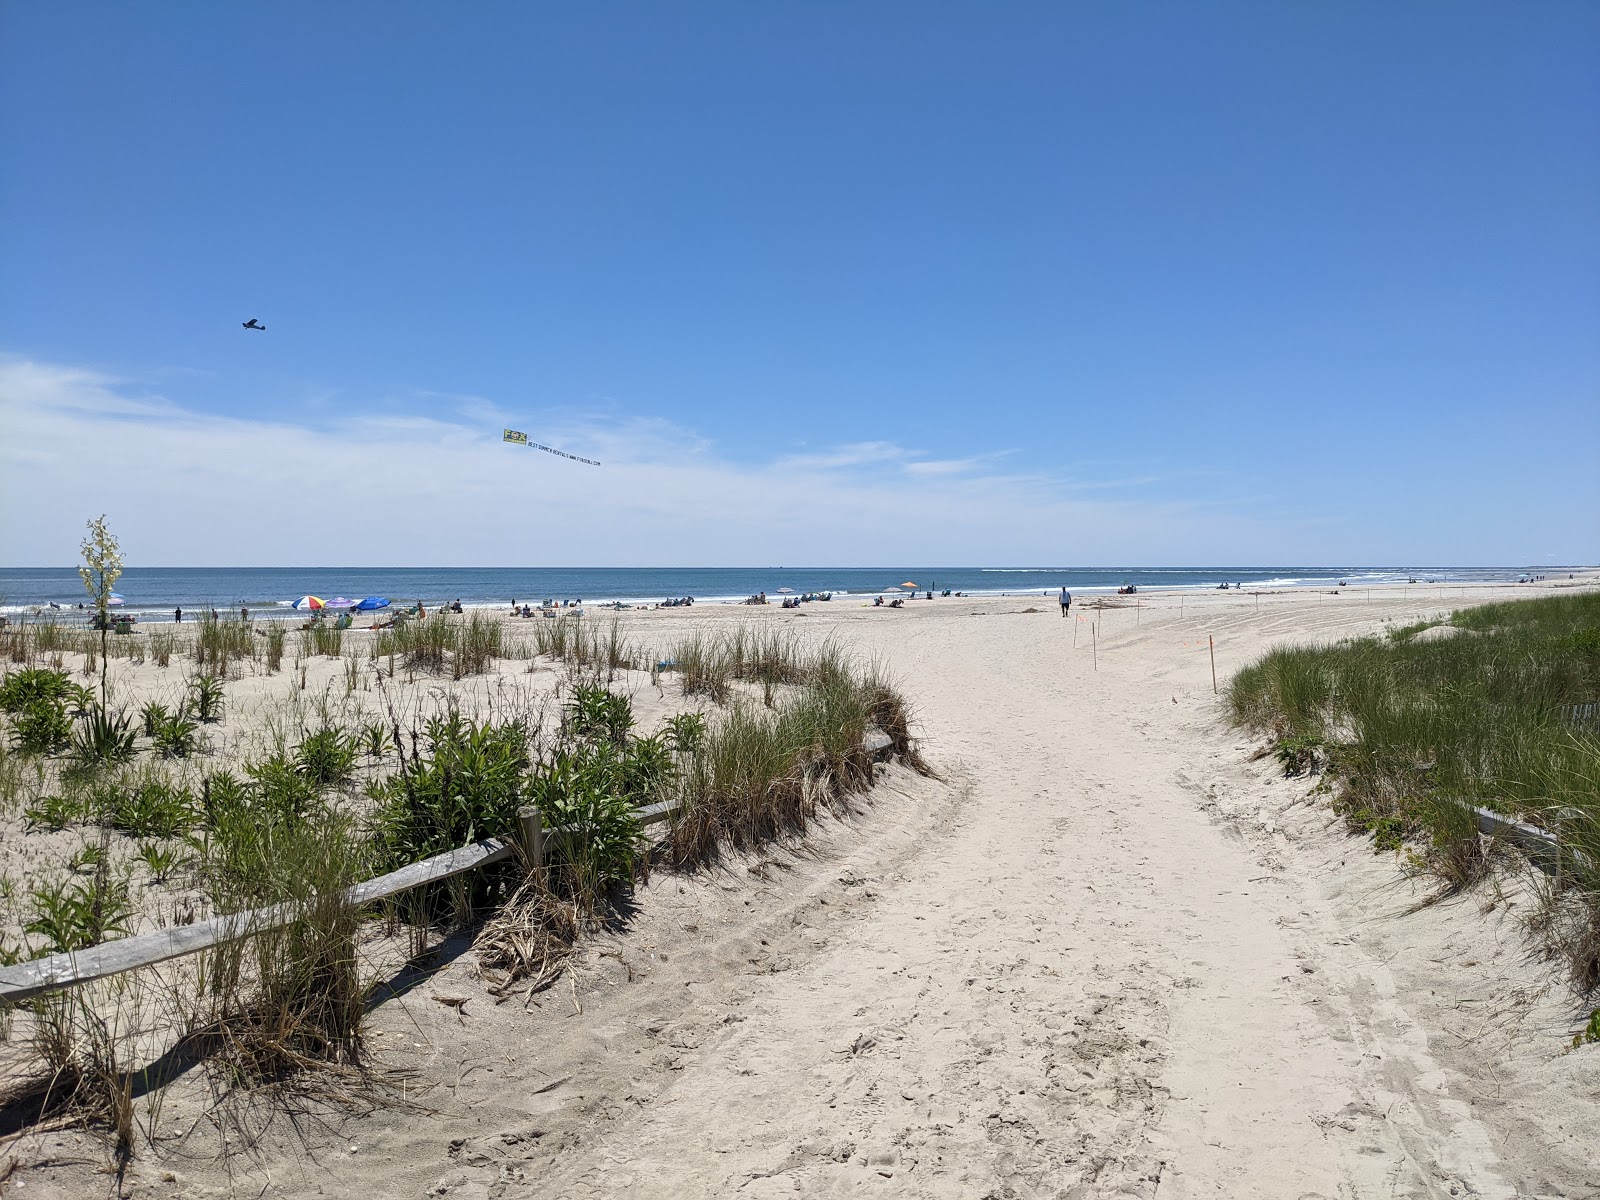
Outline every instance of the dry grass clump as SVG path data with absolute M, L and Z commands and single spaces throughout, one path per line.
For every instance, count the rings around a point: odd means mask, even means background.
M 254 660 L 257 654 L 254 627 L 251 623 L 235 617 L 225 617 L 207 612 L 201 613 L 196 624 L 196 634 L 193 646 L 194 660 L 202 671 L 225 676 L 234 660 Z
M 541 618 L 532 628 L 533 646 L 538 655 L 579 668 L 606 671 L 608 683 L 617 671 L 643 669 L 650 661 L 650 653 L 623 636 L 619 619 L 614 618 L 602 628 L 591 619 L 587 622 L 574 613 L 566 613 L 553 618 Z
M 502 626 L 497 619 L 474 612 L 463 620 L 441 613 L 422 619 L 405 621 L 388 630 L 380 630 L 373 640 L 371 654 L 374 661 L 399 655 L 409 670 L 448 675 L 455 680 L 489 671 L 495 659 L 508 656 Z
M 1502 603 L 1458 612 L 1450 620 L 1461 636 L 1420 641 L 1417 627 L 1333 645 L 1277 649 L 1234 677 L 1227 696 L 1236 722 L 1272 735 L 1276 753 L 1290 774 L 1327 768 L 1338 806 L 1355 829 L 1371 833 L 1378 849 L 1407 850 L 1412 865 L 1435 875 L 1455 890 L 1481 877 L 1496 846 L 1480 837 L 1472 806 L 1485 807 L 1560 835 L 1557 866 L 1566 898 L 1546 923 L 1581 992 L 1600 989 L 1600 730 L 1576 717 L 1600 695 L 1600 595 L 1582 594 Z
M 580 935 L 583 924 L 580 905 L 552 891 L 543 878 L 530 875 L 483 926 L 474 943 L 480 970 L 489 985 L 489 993 L 499 998 L 518 988 L 523 991 L 525 1005 L 532 996 L 557 980 Z

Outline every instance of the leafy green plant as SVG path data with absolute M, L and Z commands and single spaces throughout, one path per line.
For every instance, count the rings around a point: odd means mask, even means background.
M 58 880 L 35 889 L 31 894 L 33 916 L 24 926 L 25 932 L 43 937 L 49 952 L 66 953 L 81 950 L 100 943 L 109 936 L 127 934 L 133 915 L 126 882 L 112 879 L 106 865 L 102 862 L 90 880 Z
M 580 684 L 574 690 L 565 712 L 568 728 L 579 738 L 603 739 L 620 746 L 626 741 L 634 723 L 631 704 L 628 698 L 597 685 Z
M 151 747 L 163 758 L 187 758 L 196 751 L 198 740 L 198 725 L 180 711 L 156 725 Z
M 109 712 L 102 706 L 95 704 L 94 708 L 79 724 L 72 736 L 72 753 L 79 762 L 88 765 L 115 763 L 125 761 L 134 755 L 135 735 L 130 718 L 121 711 Z
M 172 716 L 167 706 L 157 702 L 151 701 L 141 706 L 140 715 L 144 736 L 153 738 L 158 728 Z
M 1306 774 L 1317 770 L 1320 761 L 1319 754 L 1323 745 L 1322 739 L 1315 733 L 1287 734 L 1278 740 L 1274 748 L 1274 753 L 1286 776 L 1295 776 Z
M 32 701 L 12 716 L 12 733 L 14 746 L 20 753 L 46 755 L 56 753 L 71 744 L 72 724 L 63 700 L 40 698 Z
M 97 843 L 86 842 L 69 857 L 68 866 L 75 872 L 86 866 L 98 867 L 102 863 L 107 862 L 107 852 L 105 847 Z
M 188 859 L 179 846 L 172 843 L 142 842 L 137 849 L 137 855 L 145 865 L 153 882 L 164 883 L 175 872 L 185 865 Z
M 276 755 L 247 765 L 245 769 L 253 784 L 253 791 L 247 794 L 259 810 L 270 814 L 274 820 L 295 823 L 322 805 L 319 786 L 302 771 L 298 761 Z
M 66 672 L 41 668 L 33 668 L 8 673 L 0 683 L 0 710 L 17 715 L 38 701 L 66 702 L 73 686 Z
M 168 780 L 153 769 L 99 781 L 90 788 L 89 802 L 101 823 L 140 839 L 178 837 L 190 831 L 200 822 L 201 814 L 191 791 Z
M 69 713 L 74 717 L 84 717 L 96 708 L 96 700 L 93 690 L 81 684 L 69 683 L 66 688 L 65 699 Z
M 201 724 L 208 724 L 221 722 L 225 705 L 223 677 L 213 674 L 202 674 L 191 678 L 189 688 L 189 708 Z
M 391 737 L 388 729 L 380 722 L 371 722 L 363 726 L 360 735 L 360 747 L 367 756 L 374 759 L 382 759 L 392 747 Z
M 56 831 L 87 821 L 92 814 L 79 793 L 43 795 L 33 804 L 23 810 L 28 829 L 41 829 Z
M 374 806 L 374 841 L 381 865 L 388 870 L 488 837 L 511 837 L 517 829 L 517 809 L 523 801 L 530 752 L 525 728 L 514 722 L 474 724 L 453 711 L 428 723 L 428 754 L 403 756 L 397 773 L 368 787 Z M 488 896 L 501 882 L 504 872 L 477 872 L 466 884 L 465 900 L 469 908 Z M 433 897 L 425 894 L 417 902 L 424 911 L 432 910 Z
M 543 823 L 551 832 L 546 837 L 547 864 L 571 892 L 588 901 L 614 886 L 631 880 L 636 864 L 640 828 L 633 801 L 629 798 L 622 754 L 612 742 L 577 743 L 561 749 L 537 766 L 529 781 L 528 795 L 540 810 Z
M 707 723 L 703 714 L 692 712 L 683 712 L 668 718 L 665 723 L 669 742 L 671 749 L 680 754 L 693 754 L 703 745 L 707 730 Z
M 330 727 L 325 727 L 306 737 L 296 752 L 295 765 L 301 775 L 318 788 L 341 785 L 347 783 L 354 771 L 357 749 L 353 740 L 340 730 Z

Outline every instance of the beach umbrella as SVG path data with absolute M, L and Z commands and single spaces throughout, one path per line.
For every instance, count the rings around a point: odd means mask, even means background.
M 898 586 L 905 588 L 909 588 L 914 590 L 917 588 L 917 584 L 913 582 L 905 582 Z
M 388 607 L 390 602 L 387 598 L 376 596 L 370 596 L 363 599 L 354 605 L 355 609 L 359 611 L 370 611 Z
M 340 596 L 326 602 L 326 607 L 332 609 L 346 609 L 355 607 L 357 602 L 345 597 Z
M 325 602 L 320 598 L 308 594 L 293 602 L 291 607 L 298 609 L 320 610 L 326 607 Z
M 125 603 L 124 597 L 120 594 L 115 592 L 110 592 L 107 603 L 112 606 L 121 605 Z

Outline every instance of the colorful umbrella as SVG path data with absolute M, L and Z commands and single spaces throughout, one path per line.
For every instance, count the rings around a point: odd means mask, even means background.
M 357 602 L 345 597 L 340 596 L 326 602 L 326 607 L 333 609 L 346 609 L 355 607 Z
M 292 608 L 299 609 L 319 610 L 326 607 L 325 602 L 320 598 L 308 595 L 292 602 Z
M 917 584 L 913 582 L 905 582 L 898 586 L 905 588 L 910 588 L 914 590 L 917 588 Z
M 112 606 L 121 605 L 125 603 L 124 597 L 120 593 L 110 592 L 107 603 Z
M 390 602 L 387 598 L 376 596 L 370 596 L 363 599 L 354 606 L 359 611 L 370 611 L 388 607 Z

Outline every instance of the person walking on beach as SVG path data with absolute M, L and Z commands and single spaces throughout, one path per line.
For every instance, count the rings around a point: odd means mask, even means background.
M 181 623 L 182 619 L 182 611 L 181 607 L 176 607 L 174 615 L 174 623 Z
M 1062 617 L 1067 618 L 1072 598 L 1065 585 L 1063 585 L 1059 595 L 1059 601 Z

